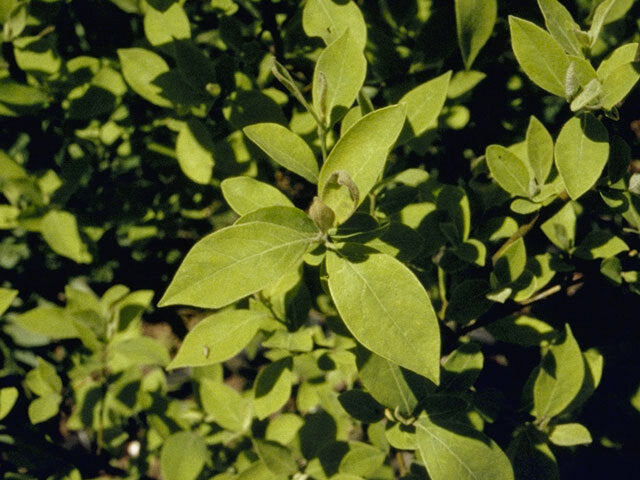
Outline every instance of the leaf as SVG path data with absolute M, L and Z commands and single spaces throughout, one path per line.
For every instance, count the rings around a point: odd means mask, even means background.
M 384 408 L 369 394 L 361 390 L 353 389 L 344 392 L 339 395 L 338 399 L 343 408 L 354 418 L 365 423 L 374 423 L 384 418 Z
M 16 387 L 8 387 L 0 389 L 0 420 L 6 417 L 10 412 L 18 399 L 19 393 Z
M 629 246 L 619 237 L 614 235 L 607 231 L 603 230 L 592 230 L 586 237 L 577 248 L 574 253 L 577 257 L 590 260 L 593 259 L 613 257 L 624 251 L 629 250 Z
M 532 425 L 528 425 L 519 430 L 507 449 L 507 453 L 513 465 L 517 480 L 560 480 L 560 476 L 556 459 L 553 453 L 546 442 L 545 436 Z
M 635 62 L 637 63 L 636 57 L 640 44 L 636 42 L 637 43 L 628 43 L 617 48 L 605 59 L 601 62 L 597 70 L 597 76 L 602 82 L 617 69 L 623 65 Z
M 289 449 L 276 442 L 257 439 L 253 438 L 252 441 L 258 456 L 271 472 L 276 475 L 285 477 L 293 474 L 298 471 L 298 466 Z
M 614 70 L 607 76 L 602 85 L 600 100 L 602 107 L 606 110 L 611 110 L 626 97 L 636 84 L 640 78 L 640 63 L 637 62 L 633 63 L 628 63 L 620 66 Z
M 52 250 L 58 254 L 71 259 L 78 263 L 89 263 L 93 260 L 91 254 L 88 252 L 87 247 L 81 240 L 75 216 L 68 212 L 62 211 L 52 210 L 43 217 L 41 224 L 43 238 L 48 243 Z
M 593 16 L 590 29 L 588 33 L 591 41 L 589 46 L 592 48 L 596 43 L 600 34 L 601 30 L 604 25 L 608 15 L 610 11 L 614 6 L 617 0 L 603 0 L 596 8 Z
M 535 117 L 531 116 L 526 135 L 526 143 L 528 160 L 537 181 L 539 185 L 543 185 L 547 179 L 551 170 L 553 164 L 554 146 L 553 139 L 544 125 Z
M 579 117 L 573 117 L 564 125 L 556 141 L 555 150 L 555 162 L 568 193 L 572 200 L 576 200 L 592 187 L 597 181 L 605 167 L 609 154 L 608 134 L 604 125 L 591 114 L 584 114 Z
M 58 340 L 78 337 L 78 332 L 70 316 L 66 314 L 65 310 L 59 307 L 51 306 L 40 306 L 26 312 L 14 318 L 13 322 L 19 325 L 23 328 L 31 332 L 44 335 L 54 340 Z
M 550 430 L 549 439 L 553 444 L 560 446 L 567 446 L 584 445 L 592 443 L 592 438 L 588 429 L 578 423 L 571 423 L 556 425 Z
M 255 335 L 260 327 L 262 322 L 267 316 L 263 312 L 247 310 L 225 310 L 209 316 L 200 322 L 186 335 L 178 352 L 167 368 L 172 369 L 189 366 L 200 366 L 223 362 L 235 356 L 248 344 Z
M 244 432 L 250 427 L 252 415 L 252 409 L 251 402 L 240 395 L 237 391 L 225 384 L 207 379 L 200 381 L 199 394 L 202 405 L 206 413 L 211 416 L 216 423 L 225 429 L 234 432 Z
M 541 229 L 550 241 L 560 249 L 567 251 L 574 247 L 575 243 L 576 227 L 577 217 L 573 205 L 569 202 L 555 214 L 541 225 Z
M 311 149 L 304 140 L 284 126 L 274 123 L 259 123 L 244 127 L 243 131 L 251 141 L 257 145 L 278 164 L 304 178 L 315 185 L 318 181 L 319 170 L 315 156 Z
M 480 480 L 484 479 L 505 480 L 510 480 L 514 478 L 511 464 L 506 456 L 495 442 L 469 425 L 461 422 L 453 422 L 447 423 L 443 421 L 435 423 L 423 415 L 415 424 L 416 428 L 416 441 L 419 454 L 432 480 Z
M 427 293 L 412 272 L 394 258 L 357 244 L 347 244 L 339 251 L 327 251 L 327 264 L 328 282 L 331 295 L 344 322 L 356 339 L 371 351 L 401 366 L 426 377 L 437 384 L 439 376 L 440 338 L 437 319 Z M 394 288 L 390 289 L 388 284 L 393 284 Z
M 495 24 L 497 13 L 497 4 L 496 0 L 455 0 L 455 9 L 458 43 L 463 59 L 465 69 L 469 70 L 473 62 L 481 49 L 490 37 Z
M 385 452 L 371 445 L 360 442 L 351 441 L 349 444 L 349 449 L 341 460 L 338 468 L 339 472 L 348 475 L 358 475 L 364 478 L 370 478 L 383 463 L 386 456 Z
M 515 281 L 525 271 L 526 263 L 526 250 L 523 238 L 521 237 L 508 246 L 494 262 L 494 272 L 498 280 L 503 284 L 508 284 Z
M 214 146 L 208 130 L 203 123 L 198 120 L 192 119 L 184 123 L 178 134 L 176 142 L 176 154 L 180 167 L 185 175 L 194 182 L 205 185 L 209 183 L 211 180 L 214 163 L 213 152 Z
M 202 438 L 194 433 L 186 431 L 182 431 L 165 438 L 160 455 L 160 464 L 162 475 L 164 480 L 195 480 L 202 470 L 204 466 L 209 460 L 209 455 L 206 444 Z
M 587 107 L 595 106 L 602 92 L 602 86 L 598 79 L 594 78 L 583 89 L 572 101 L 570 105 L 571 112 L 575 112 Z
M 234 211 L 240 215 L 244 215 L 265 207 L 278 206 L 288 206 L 293 207 L 291 201 L 279 190 L 275 187 L 271 185 L 246 176 L 226 178 L 220 184 L 224 198 Z
M 442 378 L 440 386 L 440 390 L 451 392 L 464 392 L 473 386 L 483 367 L 484 358 L 478 343 L 470 342 L 460 346 L 449 355 L 443 365 Z
M 512 47 L 517 60 L 526 75 L 537 85 L 555 95 L 565 98 L 565 77 L 570 61 L 558 42 L 547 32 L 531 22 L 517 17 L 509 16 Z
M 158 46 L 171 43 L 176 39 L 189 39 L 191 35 L 189 20 L 182 6 L 178 3 L 173 3 L 169 8 L 163 11 L 158 10 L 148 5 L 144 19 L 144 27 L 145 35 L 151 45 Z
M 399 143 L 404 143 L 414 137 L 420 136 L 430 128 L 434 128 L 437 124 L 437 119 L 445 103 L 451 77 L 451 70 L 412 89 L 403 96 L 398 103 L 406 106 L 406 116 L 407 122 L 400 138 Z
M 318 59 L 314 72 L 312 95 L 314 108 L 325 122 L 327 127 L 331 127 L 344 116 L 355 100 L 365 80 L 367 67 L 367 63 L 361 48 L 353 38 L 348 28 L 339 38 L 330 44 L 322 53 Z
M 4 288 L 0 288 L 0 315 L 2 315 L 11 305 L 18 293 L 18 291 L 16 290 Z
M 382 173 L 388 154 L 399 136 L 405 120 L 404 106 L 394 105 L 370 113 L 364 116 L 341 137 L 332 150 L 326 162 L 320 172 L 318 184 L 318 192 L 321 199 L 325 204 L 334 210 L 338 224 L 343 223 L 351 214 L 353 207 L 353 198 L 347 187 L 327 188 L 328 183 L 336 172 L 345 171 L 357 187 L 359 192 L 359 198 L 358 205 L 363 201 Z
M 461 324 L 465 324 L 477 318 L 481 315 L 488 311 L 492 304 L 485 296 L 490 290 L 488 282 L 481 279 L 469 279 L 460 282 L 453 287 L 451 296 L 448 300 L 448 304 L 445 313 L 446 320 L 452 320 Z
M 302 261 L 304 255 L 315 241 L 317 234 L 298 230 L 292 225 L 286 226 L 257 221 L 227 227 L 207 236 L 198 242 L 188 253 L 160 302 L 160 306 L 183 304 L 207 308 L 220 308 L 265 288 L 289 271 L 295 269 Z
M 557 0 L 538 0 L 538 4 L 543 14 L 547 29 L 553 37 L 564 49 L 569 54 L 583 57 L 582 46 L 574 32 L 581 29 L 575 21 L 569 11 Z
M 113 373 L 123 371 L 130 367 L 138 367 L 152 365 L 166 366 L 170 362 L 169 354 L 166 347 L 159 341 L 153 338 L 140 336 L 116 342 L 112 342 L 109 349 L 108 365 Z
M 303 28 L 306 34 L 311 37 L 319 37 L 323 38 L 326 44 L 330 44 L 343 35 L 348 28 L 354 40 L 361 49 L 364 49 L 367 39 L 367 28 L 362 13 L 356 4 L 350 0 L 345 1 L 327 0 L 310 0 L 306 2 L 303 10 L 302 21 Z
M 519 157 L 507 149 L 499 145 L 489 145 L 486 150 L 486 161 L 492 176 L 501 187 L 512 195 L 516 196 L 529 197 L 531 181 L 529 170 L 525 162 Z
M 534 384 L 533 395 L 534 406 L 532 413 L 538 418 L 551 418 L 563 412 L 580 391 L 585 374 L 583 356 L 568 324 L 566 324 L 564 335 L 551 345 L 543 358 Z
M 35 424 L 43 422 L 57 415 L 62 398 L 59 393 L 50 393 L 36 399 L 29 404 L 28 413 L 29 418 L 32 424 Z
M 254 385 L 254 409 L 257 417 L 262 420 L 278 410 L 284 406 L 291 396 L 292 376 L 291 372 L 292 366 L 292 362 L 291 357 L 287 357 L 270 364 L 261 370 L 256 378 Z
M 141 48 L 129 48 L 127 49 L 119 49 L 118 54 L 124 78 L 133 90 L 148 101 L 156 105 L 163 107 L 169 107 L 173 104 L 168 99 L 161 95 L 163 90 L 162 87 L 154 83 L 157 78 L 169 72 L 169 67 L 162 57 L 151 51 Z

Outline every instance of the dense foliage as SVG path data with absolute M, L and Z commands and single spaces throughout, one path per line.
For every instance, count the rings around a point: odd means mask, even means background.
M 640 76 L 640 3 L 633 0 L 377 0 L 0 0 L 1 46 L 0 77 L 0 472 L 6 479 L 159 478 L 170 480 L 546 479 L 636 477 L 640 456 L 639 265 L 640 205 L 640 95 L 634 87 Z

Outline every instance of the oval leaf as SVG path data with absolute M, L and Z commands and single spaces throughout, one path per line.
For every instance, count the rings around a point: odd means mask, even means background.
M 331 295 L 343 320 L 356 339 L 371 351 L 399 365 L 422 375 L 437 383 L 439 379 L 440 339 L 437 319 L 426 291 L 410 270 L 397 260 L 392 257 L 357 244 L 348 244 L 339 252 L 327 251 L 327 270 Z
M 291 201 L 279 190 L 275 187 L 269 184 L 261 182 L 250 177 L 241 176 L 228 178 L 221 182 L 221 187 L 224 198 L 234 211 L 240 215 L 244 215 L 263 208 L 275 206 L 286 206 L 293 207 Z
M 479 52 L 491 35 L 495 24 L 497 13 L 497 0 L 455 0 L 455 9 L 458 44 L 462 55 L 465 68 L 469 69 Z
M 151 51 L 141 48 L 129 48 L 127 49 L 119 49 L 118 54 L 124 78 L 134 91 L 150 102 L 162 107 L 169 107 L 172 105 L 170 101 L 161 95 L 163 88 L 153 82 L 160 76 L 169 73 L 169 67 L 163 58 Z
M 327 0 L 308 0 L 305 5 L 303 11 L 302 22 L 303 28 L 306 34 L 311 37 L 319 37 L 323 38 L 326 44 L 330 44 L 341 36 L 348 28 L 354 39 L 361 49 L 364 49 L 367 38 L 367 28 L 362 13 L 356 4 L 350 0 L 345 1 Z
M 195 120 L 190 120 L 183 125 L 178 134 L 176 142 L 176 154 L 180 167 L 185 175 L 194 182 L 207 185 L 211 180 L 214 163 L 213 152 L 214 146 L 209 132 L 202 122 Z
M 529 170 L 525 162 L 518 156 L 507 149 L 499 145 L 490 145 L 486 150 L 486 161 L 492 176 L 501 187 L 512 195 L 530 197 L 530 190 L 531 180 Z
M 199 474 L 208 460 L 209 456 L 206 445 L 203 439 L 194 433 L 183 431 L 170 436 L 164 441 L 160 456 L 160 464 L 164 480 L 194 480 Z

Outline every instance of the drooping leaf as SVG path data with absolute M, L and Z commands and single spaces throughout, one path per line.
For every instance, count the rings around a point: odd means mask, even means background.
M 0 288 L 0 315 L 2 315 L 10 306 L 14 299 L 17 295 L 19 291 L 5 288 Z
M 92 260 L 92 255 L 88 252 L 86 244 L 81 240 L 76 219 L 74 215 L 65 211 L 52 210 L 45 215 L 41 224 L 43 237 L 55 253 L 71 259 L 78 263 L 90 263 Z
M 160 302 L 160 306 L 184 304 L 208 308 L 219 308 L 265 288 L 290 270 L 295 269 L 318 236 L 316 232 L 298 230 L 296 225 L 287 226 L 258 221 L 234 225 L 215 232 L 200 240 L 188 253 Z
M 164 480 L 195 480 L 202 470 L 204 466 L 209 460 L 209 456 L 205 442 L 201 437 L 194 433 L 186 431 L 181 431 L 170 436 L 164 441 L 160 455 L 160 466 Z
M 202 366 L 225 361 L 233 357 L 245 347 L 257 332 L 266 316 L 263 312 L 247 310 L 225 310 L 209 316 L 196 325 L 186 336 L 176 356 L 167 369 L 171 369 L 189 366 Z
M 221 182 L 221 187 L 224 198 L 234 211 L 240 215 L 245 215 L 259 209 L 274 206 L 288 206 L 293 207 L 291 201 L 279 190 L 275 187 L 271 185 L 245 176 L 227 178 Z
M 565 78 L 570 62 L 562 47 L 549 33 L 531 22 L 520 18 L 510 16 L 509 21 L 511 32 L 511 40 L 514 53 L 518 62 L 525 73 L 535 84 L 555 95 L 565 98 Z
M 350 0 L 345 1 L 329 0 L 309 0 L 305 5 L 303 10 L 302 23 L 305 33 L 311 37 L 321 37 L 325 42 L 328 45 L 343 35 L 345 30 L 349 29 L 354 40 L 363 50 L 367 40 L 367 28 L 362 13 L 356 4 Z
M 213 152 L 214 146 L 209 132 L 202 122 L 193 119 L 184 123 L 178 134 L 176 144 L 176 154 L 180 167 L 185 175 L 194 182 L 205 185 L 209 183 L 211 180 L 214 163 Z
M 344 116 L 355 100 L 364 82 L 366 75 L 367 63 L 360 46 L 347 29 L 339 38 L 330 44 L 322 53 L 318 59 L 314 72 L 312 95 L 314 108 L 321 116 L 329 127 L 333 125 Z
M 468 71 L 481 49 L 485 44 L 491 35 L 496 20 L 497 12 L 497 4 L 496 0 L 456 0 L 455 5 L 456 23 L 457 29 L 458 43 L 463 59 L 463 63 Z
M 285 168 L 301 176 L 313 184 L 317 183 L 318 179 L 319 170 L 315 156 L 310 148 L 304 140 L 285 127 L 276 123 L 258 123 L 246 127 L 242 130 L 247 136 L 276 162 Z
M 579 117 L 572 117 L 563 127 L 556 141 L 555 150 L 555 162 L 570 197 L 575 201 L 595 184 L 605 167 L 609 154 L 608 132 L 599 120 L 590 114 L 584 114 Z
M 513 195 L 525 197 L 529 197 L 531 181 L 529 170 L 525 162 L 519 157 L 507 149 L 499 145 L 489 145 L 486 150 L 486 158 L 489 169 L 493 177 L 502 188 Z
M 426 416 L 422 416 L 416 423 L 416 441 L 418 451 L 432 480 L 448 480 L 452 479 L 469 480 L 491 479 L 500 480 L 513 480 L 514 476 L 511 465 L 507 457 L 495 442 L 469 425 L 461 422 L 455 422 L 447 423 L 443 421 L 434 422 Z
M 352 195 L 347 186 L 327 187 L 334 174 L 341 171 L 346 172 L 359 191 L 358 205 L 363 201 L 382 173 L 388 154 L 399 136 L 405 120 L 404 106 L 396 105 L 375 111 L 364 116 L 337 142 L 320 172 L 318 184 L 318 192 L 321 199 L 325 204 L 334 210 L 338 224 L 343 223 L 351 214 L 354 202 Z
M 583 356 L 568 324 L 567 323 L 564 334 L 549 349 L 543 358 L 534 384 L 533 395 L 533 414 L 538 418 L 550 418 L 562 412 L 576 396 L 580 390 L 585 374 Z
M 0 389 L 0 420 L 6 417 L 10 412 L 15 404 L 16 400 L 18 399 L 19 393 L 16 387 L 8 387 Z
M 604 0 L 598 4 L 594 12 L 590 28 L 588 33 L 590 38 L 590 47 L 592 47 L 596 44 L 597 40 L 610 12 L 618 0 Z
M 327 270 L 331 295 L 343 320 L 356 339 L 371 351 L 403 367 L 420 374 L 437 383 L 439 378 L 439 354 L 440 344 L 437 320 L 427 293 L 412 272 L 394 258 L 357 244 L 346 244 L 339 252 L 327 251 Z M 394 285 L 393 289 L 388 288 L 390 283 Z

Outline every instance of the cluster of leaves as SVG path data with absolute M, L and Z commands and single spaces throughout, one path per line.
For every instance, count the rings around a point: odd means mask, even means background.
M 0 471 L 8 478 L 90 478 L 383 480 L 388 479 L 550 479 L 592 474 L 614 457 L 629 461 L 640 402 L 639 378 L 627 376 L 625 361 L 638 345 L 624 321 L 639 294 L 640 172 L 633 151 L 640 143 L 636 83 L 640 79 L 639 6 L 634 0 L 505 2 L 490 0 L 356 2 L 352 0 L 102 0 L 94 3 L 57 0 L 10 0 L 0 3 L 3 43 L 0 73 L 0 132 L 9 142 L 0 155 L 0 268 L 4 269 L 0 297 Z M 603 410 L 624 409 L 622 434 L 601 420 Z M 616 298 L 617 306 L 603 308 L 605 294 Z

